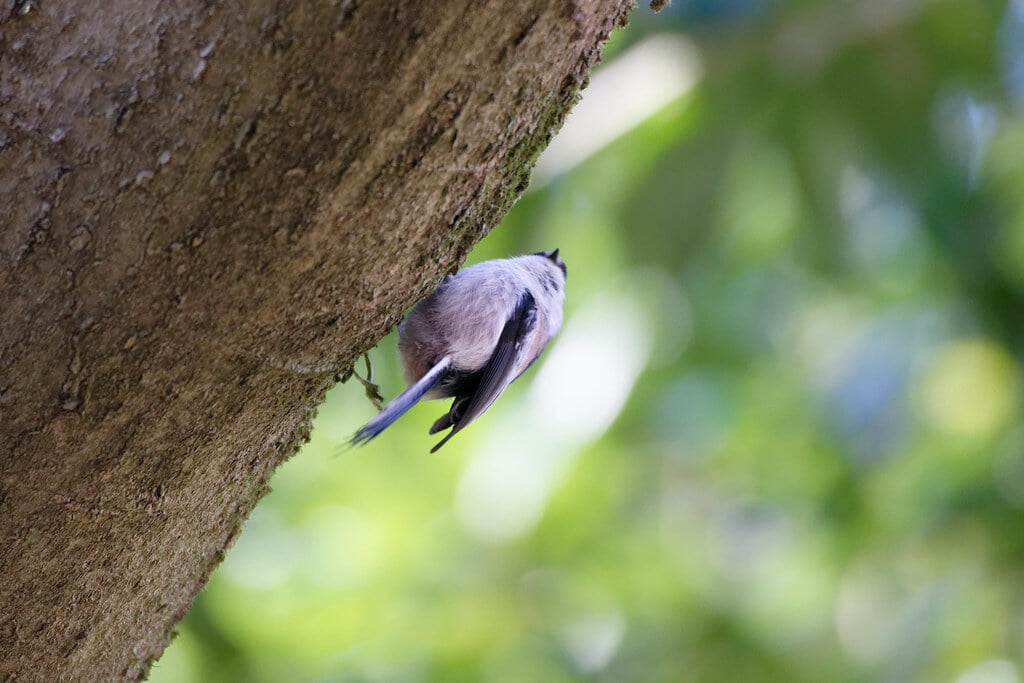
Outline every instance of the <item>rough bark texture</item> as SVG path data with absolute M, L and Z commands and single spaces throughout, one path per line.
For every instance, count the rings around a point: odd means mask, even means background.
M 295 452 L 326 389 L 493 226 L 524 188 L 532 162 L 573 102 L 604 40 L 631 3 L 627 0 L 425 0 L 288 2 L 284 0 L 0 0 L 0 501 L 0 679 L 142 678 L 233 539 L 277 466 Z

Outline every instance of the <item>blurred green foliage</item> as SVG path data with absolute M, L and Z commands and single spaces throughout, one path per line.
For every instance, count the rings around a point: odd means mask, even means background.
M 560 247 L 569 267 L 566 327 L 542 360 L 479 421 L 432 457 L 427 429 L 445 407 L 425 403 L 366 448 L 330 457 L 372 411 L 356 382 L 332 390 L 307 448 L 281 468 L 233 550 L 180 627 L 180 635 L 151 673 L 154 681 L 864 681 L 1019 682 L 1024 662 L 1024 427 L 1020 378 L 1024 340 L 1024 3 L 974 0 L 863 0 L 824 2 L 680 0 L 656 18 L 644 7 L 614 39 L 585 99 L 600 98 L 601 74 L 641 53 L 655 34 L 686 48 L 673 66 L 692 83 L 617 137 L 585 130 L 594 147 L 584 158 L 542 161 L 530 192 L 473 255 L 472 261 Z M 401 391 L 393 334 L 372 352 L 386 396 Z M 633 60 L 626 80 L 666 92 L 654 63 Z M 614 89 L 602 112 L 642 99 Z

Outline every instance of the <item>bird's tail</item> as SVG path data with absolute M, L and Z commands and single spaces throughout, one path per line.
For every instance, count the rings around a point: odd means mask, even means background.
M 365 425 L 357 431 L 350 441 L 350 445 L 360 445 L 372 440 L 406 412 L 440 381 L 451 365 L 450 357 L 446 356 L 436 364 L 415 383 L 394 399 L 379 413 Z

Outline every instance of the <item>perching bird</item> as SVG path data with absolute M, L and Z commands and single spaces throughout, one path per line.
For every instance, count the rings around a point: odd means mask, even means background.
M 561 326 L 566 268 L 557 250 L 488 261 L 447 276 L 434 292 L 414 307 L 400 324 L 398 345 L 408 387 L 354 435 L 351 444 L 361 444 L 373 439 L 420 400 L 454 397 L 450 410 L 432 425 L 430 435 L 451 427 L 451 431 L 430 451 L 435 452 L 449 439 L 485 412 L 504 390 L 535 361 Z

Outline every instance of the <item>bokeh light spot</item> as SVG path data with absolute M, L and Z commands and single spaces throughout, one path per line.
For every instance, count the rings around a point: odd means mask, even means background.
M 951 343 L 936 354 L 917 386 L 917 405 L 922 416 L 936 431 L 962 437 L 987 437 L 1005 425 L 1019 408 L 1019 388 L 1018 367 L 1012 356 L 1000 346 L 988 341 L 979 340 Z

